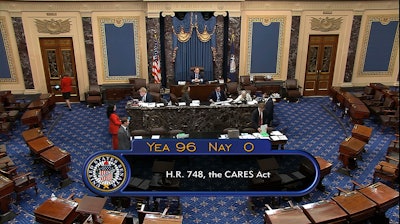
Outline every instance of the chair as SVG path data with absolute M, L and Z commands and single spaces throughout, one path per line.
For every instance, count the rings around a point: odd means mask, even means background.
M 382 91 L 377 90 L 374 95 L 373 98 L 368 98 L 364 100 L 361 101 L 368 107 L 375 105 L 377 105 L 381 104 L 382 100 L 383 100 L 384 94 Z
M 170 137 L 176 137 L 178 134 L 183 133 L 184 133 L 184 131 L 179 129 L 175 129 L 171 130 L 168 132 Z
M 97 106 L 102 106 L 102 99 L 100 87 L 99 85 L 90 85 L 89 87 L 89 91 L 85 94 L 86 98 L 87 106 L 88 108 L 90 106 L 94 108 Z
M 139 130 L 132 130 L 131 132 L 131 136 L 148 136 L 151 134 L 147 131 L 142 129 L 137 129 Z
M 238 89 L 239 85 L 238 82 L 230 82 L 226 83 L 226 93 L 228 97 L 232 98 L 236 98 L 238 95 Z
M 289 79 L 285 81 L 285 85 L 287 97 L 288 102 L 298 102 L 298 101 L 301 96 L 300 89 L 301 87 L 298 85 L 297 80 L 298 79 Z
M 390 95 L 386 96 L 382 104 L 376 104 L 372 106 L 369 107 L 371 113 L 375 115 L 379 115 L 384 113 L 385 110 L 389 110 L 393 109 L 394 105 L 394 100 Z
M 130 78 L 129 81 L 132 85 L 133 83 L 132 92 L 132 97 L 135 98 L 140 98 L 140 96 L 138 92 L 138 90 L 142 87 L 146 87 L 146 79 L 142 78 Z
M 25 111 L 27 108 L 29 104 L 30 103 L 26 103 L 24 98 L 20 98 L 18 99 L 12 94 L 8 94 L 6 97 L 6 101 L 4 104 L 6 110 L 12 110 Z
M 399 174 L 399 160 L 388 156 L 385 156 L 386 160 L 382 161 L 381 161 L 375 166 L 375 170 L 373 176 L 373 182 L 375 182 L 375 179 L 378 178 L 390 182 L 393 186 L 393 184 L 398 182 Z
M 399 156 L 399 134 L 395 134 L 396 138 L 397 139 L 392 140 L 388 147 L 386 155 L 387 156 L 394 158 L 399 160 L 400 159 Z
M 381 124 L 382 131 L 384 128 L 385 127 L 391 127 L 395 129 L 398 134 L 399 124 L 399 105 L 396 110 L 385 110 L 384 109 L 383 114 L 379 115 L 379 119 Z
M 244 75 L 246 76 L 240 76 L 240 84 L 241 88 L 244 88 L 244 86 L 248 86 L 251 85 L 251 80 L 249 75 Z
M 156 102 L 161 102 L 161 93 L 160 95 L 161 87 L 161 83 L 149 83 L 148 86 L 147 91 L 148 89 L 149 95 L 150 93 L 153 98 L 153 101 Z
M 262 82 L 266 81 L 265 77 L 263 76 L 259 76 L 255 75 L 257 76 L 253 76 L 253 82 Z
M 362 100 L 370 98 L 372 98 L 374 94 L 374 89 L 370 86 L 365 86 L 362 92 L 357 92 L 353 93 L 354 96 Z
M 6 140 L 9 140 L 11 137 L 11 132 L 12 126 L 10 122 L 0 121 L 0 134 L 2 134 L 6 136 Z
M 19 111 L 17 110 L 9 110 L 7 111 L 4 106 L 3 103 L 0 103 L 0 115 L 4 122 L 5 121 L 14 122 L 18 119 L 19 115 Z
M 150 130 L 150 134 L 153 135 L 157 135 L 164 136 L 168 135 L 168 131 L 165 128 L 161 127 L 154 127 L 156 128 L 151 128 Z

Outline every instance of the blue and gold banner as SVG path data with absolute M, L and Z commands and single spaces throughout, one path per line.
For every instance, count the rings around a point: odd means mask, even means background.
M 89 157 L 86 162 L 83 174 L 83 181 L 90 190 L 99 195 L 108 196 L 136 196 L 140 195 L 163 196 L 206 195 L 235 195 L 258 196 L 301 196 L 309 193 L 316 187 L 320 178 L 320 168 L 314 157 L 307 152 L 296 150 L 272 150 L 270 141 L 259 139 L 143 139 L 132 141 L 132 150 L 113 150 L 101 151 Z

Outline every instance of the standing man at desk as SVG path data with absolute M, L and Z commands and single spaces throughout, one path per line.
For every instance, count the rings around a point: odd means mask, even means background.
M 209 102 L 212 103 L 223 101 L 226 101 L 227 99 L 226 95 L 224 91 L 221 91 L 221 87 L 219 86 L 217 86 L 214 91 L 210 94 L 209 98 Z
M 265 102 L 259 102 L 258 104 L 258 108 L 253 111 L 251 119 L 252 119 L 253 127 L 257 129 L 260 133 L 261 131 L 261 125 L 267 124 L 268 125 L 270 121 L 268 119 L 269 117 L 267 112 L 265 109 Z
M 203 83 L 204 80 L 202 74 L 200 73 L 200 69 L 199 67 L 195 67 L 194 70 L 194 72 L 191 77 L 191 82 L 196 84 L 200 84 Z
M 131 145 L 129 127 L 129 119 L 126 117 L 122 117 L 121 120 L 121 125 L 118 131 L 118 149 L 121 150 L 127 150 L 131 149 Z
M 140 100 L 142 102 L 153 102 L 153 100 L 151 94 L 148 93 L 146 88 L 145 87 L 141 87 L 139 90 L 139 93 L 141 97 Z

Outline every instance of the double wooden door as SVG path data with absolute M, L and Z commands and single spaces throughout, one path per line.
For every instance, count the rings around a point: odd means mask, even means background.
M 304 88 L 303 93 L 304 96 L 322 95 L 329 95 L 329 90 L 332 85 L 335 63 L 337 47 L 338 39 L 338 35 L 310 35 L 309 40 L 307 62 L 305 74 Z
M 61 79 L 63 74 L 68 74 L 72 79 L 72 89 L 70 101 L 77 102 L 80 100 L 79 95 L 78 83 L 77 79 L 73 45 L 72 38 L 65 37 L 67 38 L 40 38 L 40 43 L 42 58 L 45 74 L 47 89 L 48 93 L 54 93 L 56 97 L 57 102 L 61 102 L 64 101 L 62 97 L 61 89 L 58 89 L 55 87 L 60 86 Z

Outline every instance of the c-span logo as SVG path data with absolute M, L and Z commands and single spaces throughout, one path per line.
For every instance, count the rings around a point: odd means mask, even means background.
M 104 192 L 113 192 L 119 189 L 125 183 L 127 174 L 125 164 L 121 160 L 121 159 L 113 155 L 109 154 L 103 154 L 95 157 L 88 162 L 86 168 L 86 177 L 90 185 L 97 190 Z

